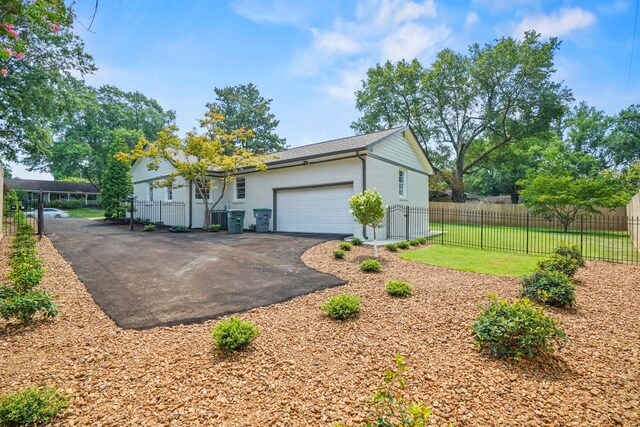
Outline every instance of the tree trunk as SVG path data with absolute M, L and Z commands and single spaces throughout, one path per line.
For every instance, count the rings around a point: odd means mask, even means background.
M 513 191 L 510 193 L 511 203 L 514 204 L 518 204 L 519 202 L 520 195 L 519 194 L 517 191 Z
M 453 203 L 465 203 L 466 200 L 464 188 L 462 163 L 458 162 L 459 163 L 456 168 L 452 177 L 450 185 L 452 193 L 451 198 Z
M 376 236 L 376 228 L 374 225 L 373 230 L 373 238 L 374 256 L 376 258 L 378 258 L 379 254 L 378 255 L 378 250 Z

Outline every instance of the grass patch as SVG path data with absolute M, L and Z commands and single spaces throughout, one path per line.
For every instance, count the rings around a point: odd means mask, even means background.
M 74 218 L 97 219 L 104 219 L 104 210 L 96 208 L 84 208 L 80 209 L 75 209 L 67 211 L 69 214 L 69 218 Z
M 436 245 L 431 245 L 425 248 L 404 253 L 399 256 L 406 260 L 413 261 L 425 264 L 490 275 L 501 276 L 521 277 L 529 275 L 535 270 L 537 262 L 542 258 L 538 256 L 485 250 L 472 248 Z

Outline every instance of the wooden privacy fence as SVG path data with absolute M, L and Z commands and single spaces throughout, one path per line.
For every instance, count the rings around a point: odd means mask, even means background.
M 472 225 L 478 225 L 480 220 L 480 212 L 484 212 L 484 225 L 492 225 L 510 227 L 526 227 L 527 216 L 531 214 L 528 208 L 522 205 L 502 204 L 466 204 L 447 202 L 430 202 L 429 206 L 432 213 L 446 210 L 447 222 L 452 223 Z M 628 231 L 627 210 L 624 206 L 616 209 L 602 209 L 603 216 L 598 215 L 598 221 L 590 221 L 591 230 Z M 537 226 L 553 228 L 557 227 L 557 222 L 553 220 L 545 220 L 538 216 L 536 220 Z M 578 230 L 580 225 L 577 220 L 570 226 L 569 230 Z M 470 215 L 469 212 L 478 212 L 478 215 Z

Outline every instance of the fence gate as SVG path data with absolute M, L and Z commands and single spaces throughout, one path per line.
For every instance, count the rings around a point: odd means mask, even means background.
M 428 208 L 424 207 L 407 206 L 403 205 L 392 205 L 387 208 L 386 223 L 387 239 L 403 239 L 408 240 L 419 237 L 427 236 L 429 233 L 429 215 Z
M 19 200 L 6 195 L 3 204 L 2 234 L 8 236 L 14 236 L 21 226 L 27 224 L 32 224 L 37 235 L 42 235 L 44 228 L 43 201 L 41 193 L 38 199 Z

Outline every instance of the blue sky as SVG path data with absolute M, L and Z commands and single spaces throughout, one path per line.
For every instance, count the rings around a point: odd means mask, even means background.
M 99 71 L 85 80 L 92 85 L 111 84 L 128 91 L 139 91 L 158 100 L 164 108 L 176 110 L 178 127 L 185 131 L 195 126 L 205 110 L 205 104 L 214 99 L 213 88 L 254 82 L 265 97 L 273 99 L 272 111 L 281 122 L 277 132 L 295 146 L 351 135 L 350 123 L 357 118 L 353 92 L 358 89 L 367 69 L 382 61 L 418 58 L 425 65 L 430 64 L 438 51 L 446 47 L 463 52 L 471 42 L 488 43 L 502 36 L 521 36 L 524 30 L 535 29 L 545 37 L 558 37 L 563 41 L 556 58 L 556 80 L 563 80 L 573 91 L 575 98 L 612 114 L 631 104 L 640 102 L 640 28 L 636 40 L 630 80 L 628 79 L 633 35 L 636 0 L 588 1 L 482 0 L 459 1 L 407 0 L 304 1 L 300 0 L 190 0 L 102 0 L 90 33 L 77 23 L 74 30 L 85 40 L 87 52 L 93 55 Z M 88 25 L 95 4 L 94 0 L 79 0 L 76 7 L 79 22 Z M 23 178 L 47 177 L 15 167 L 14 174 Z

